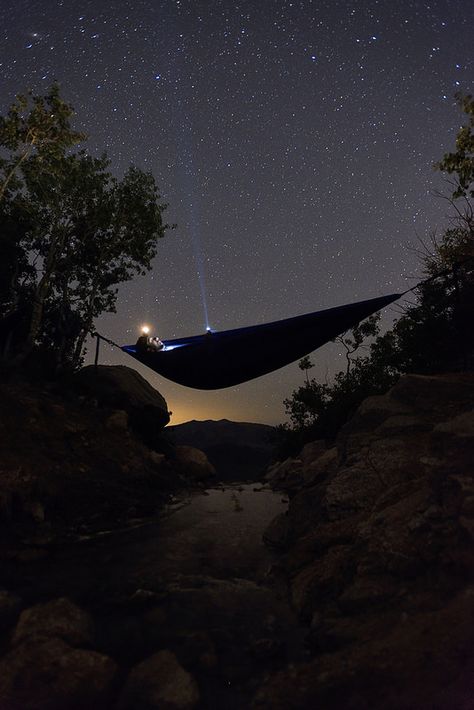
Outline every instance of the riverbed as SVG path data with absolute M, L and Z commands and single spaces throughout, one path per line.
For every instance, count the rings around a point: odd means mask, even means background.
M 173 499 L 155 520 L 131 520 L 123 530 L 96 530 L 82 535 L 69 544 L 54 546 L 36 559 L 8 566 L 9 585 L 29 604 L 61 597 L 69 598 L 92 614 L 96 628 L 96 649 L 110 656 L 121 665 L 124 680 L 131 667 L 159 650 L 167 650 L 175 654 L 179 661 L 196 679 L 201 691 L 202 707 L 245 708 L 266 672 L 278 669 L 301 655 L 301 631 L 288 605 L 285 594 L 277 593 L 271 582 L 273 554 L 262 542 L 262 533 L 272 518 L 286 510 L 288 500 L 258 483 L 254 484 L 219 486 Z
M 248 484 L 213 488 L 201 494 L 194 495 L 183 502 L 177 501 L 165 511 L 160 527 L 160 554 L 156 563 L 164 574 L 210 574 L 219 578 L 238 577 L 255 580 L 263 580 L 274 557 L 262 541 L 262 534 L 269 522 L 278 514 L 286 510 L 288 501 L 281 495 L 259 485 Z

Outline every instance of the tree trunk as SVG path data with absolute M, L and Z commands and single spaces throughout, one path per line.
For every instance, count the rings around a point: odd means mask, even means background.
M 44 264 L 44 272 L 35 290 L 28 334 L 26 338 L 25 345 L 20 354 L 20 358 L 23 359 L 29 354 L 34 346 L 42 324 L 44 304 L 50 290 L 51 277 L 55 269 L 59 255 L 64 244 L 67 233 L 67 228 L 62 225 L 51 231 L 57 233 L 56 237 L 51 239 L 49 251 Z
M 75 370 L 79 364 L 83 349 L 85 341 L 90 330 L 92 323 L 89 321 L 87 325 L 82 328 L 76 342 L 72 359 L 72 366 Z
M 17 171 L 24 161 L 28 158 L 31 153 L 34 146 L 34 139 L 26 150 L 20 157 L 16 164 L 12 168 L 0 187 L 0 201 L 3 199 L 8 185 Z
M 79 364 L 83 349 L 85 340 L 86 340 L 87 336 L 91 331 L 94 318 L 93 313 L 93 304 L 97 291 L 97 286 L 92 278 L 91 288 L 91 292 L 88 299 L 88 303 L 85 315 L 83 321 L 83 325 L 74 350 L 73 361 L 73 368 L 77 367 Z
M 45 274 L 41 279 L 36 289 L 34 297 L 29 329 L 25 344 L 25 351 L 29 353 L 34 345 L 42 324 L 44 303 L 49 292 L 50 278 Z

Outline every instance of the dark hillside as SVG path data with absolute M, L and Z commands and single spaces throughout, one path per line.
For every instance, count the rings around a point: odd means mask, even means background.
M 263 424 L 240 422 L 234 422 L 223 419 L 218 421 L 211 420 L 201 421 L 194 420 L 183 424 L 165 428 L 171 437 L 172 441 L 178 445 L 188 445 L 196 447 L 204 451 L 217 471 L 218 478 L 229 481 L 246 480 L 253 480 L 259 478 L 263 470 L 270 462 L 274 453 L 273 427 Z

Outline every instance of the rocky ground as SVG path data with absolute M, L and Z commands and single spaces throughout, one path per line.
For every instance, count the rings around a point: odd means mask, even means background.
M 134 378 L 127 400 L 116 401 L 117 387 L 105 384 L 99 400 L 84 382 L 64 393 L 11 383 L 2 385 L 1 411 L 2 547 L 3 590 L 0 594 L 0 709 L 5 710 L 126 710 L 232 708 L 355 710 L 472 710 L 474 706 L 474 544 L 474 376 L 457 374 L 434 377 L 405 376 L 387 395 L 366 400 L 329 450 L 322 441 L 307 445 L 298 458 L 274 465 L 266 476 L 278 494 L 255 508 L 253 519 L 266 526 L 264 537 L 277 556 L 267 576 L 248 562 L 262 558 L 255 528 L 242 525 L 249 502 L 270 494 L 258 486 L 222 490 L 226 502 L 220 514 L 211 502 L 221 493 L 199 497 L 198 514 L 160 518 L 155 515 L 174 494 L 177 511 L 213 476 L 205 455 L 195 449 L 167 450 L 152 422 L 167 420 L 167 404 Z M 270 501 L 288 497 L 289 509 L 270 521 Z
M 284 598 L 280 599 L 258 578 L 265 551 L 261 544 L 261 529 L 253 542 L 260 518 L 270 520 L 269 503 L 281 507 L 280 497 L 267 490 L 254 493 L 249 485 L 249 491 L 213 489 L 214 496 L 195 493 L 191 505 L 184 505 L 153 526 L 58 547 L 41 560 L 4 565 L 9 593 L 2 596 L 5 642 L 0 665 L 0 707 L 16 709 L 73 708 L 129 709 L 218 707 L 237 708 L 248 707 L 266 672 L 286 667 L 296 623 Z M 260 504 L 253 514 L 247 503 L 255 498 Z M 228 534 L 215 535 L 227 524 Z
M 307 445 L 298 458 L 273 467 L 267 475 L 274 487 L 289 491 L 292 497 L 288 513 L 278 516 L 265 531 L 266 540 L 283 551 L 276 573 L 288 582 L 291 604 L 307 624 L 311 660 L 269 677 L 254 699 L 256 708 L 346 708 L 354 710 L 382 707 L 387 709 L 466 710 L 474 708 L 474 545 L 474 376 L 457 374 L 434 377 L 406 376 L 386 395 L 367 399 L 340 433 L 334 448 L 327 450 L 322 441 Z
M 125 367 L 87 367 L 80 372 L 78 377 L 66 382 L 40 386 L 22 381 L 0 382 L 0 521 L 3 533 L 2 539 L 10 548 L 14 541 L 29 548 L 42 542 L 106 527 L 119 527 L 134 519 L 152 515 L 158 511 L 175 491 L 212 478 L 215 472 L 203 453 L 190 447 L 171 448 L 162 437 L 162 431 L 169 418 L 166 402 L 137 372 Z
M 238 708 L 247 706 L 265 672 L 286 666 L 286 638 L 292 636 L 295 622 L 287 604 L 258 581 L 251 560 L 261 558 L 261 533 L 272 512 L 264 502 L 255 512 L 256 529 L 239 526 L 250 506 L 242 504 L 243 489 L 224 491 L 227 503 L 220 524 L 201 491 L 214 479 L 215 471 L 203 452 L 189 446 L 170 447 L 161 432 L 168 418 L 166 402 L 129 368 L 88 368 L 73 382 L 48 387 L 12 381 L 1 383 L 1 537 L 2 587 L 0 591 L 0 709 L 5 710 L 57 710 L 221 707 Z M 195 495 L 203 499 L 200 516 L 181 523 L 179 513 Z M 233 516 L 234 525 L 226 539 L 221 531 Z M 177 527 L 166 537 L 166 523 L 177 518 Z

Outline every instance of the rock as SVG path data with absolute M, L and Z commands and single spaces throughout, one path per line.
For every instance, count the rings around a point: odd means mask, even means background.
M 179 473 L 190 479 L 197 481 L 205 481 L 215 476 L 216 472 L 214 467 L 209 461 L 205 453 L 193 447 L 181 445 L 176 447 L 175 452 L 175 459 Z
M 32 516 L 34 521 L 38 523 L 43 523 L 45 520 L 45 512 L 44 507 L 42 503 L 38 501 L 33 501 L 30 508 Z
M 369 397 L 362 402 L 354 415 L 342 429 L 338 436 L 338 445 L 341 447 L 352 436 L 360 431 L 370 431 L 375 429 L 381 425 L 387 420 L 392 417 L 413 416 L 413 409 L 408 403 L 404 404 L 391 397 L 389 393 L 385 395 L 377 395 Z
M 305 466 L 310 464 L 321 456 L 325 452 L 327 448 L 324 440 L 316 440 L 318 441 L 311 442 L 305 445 L 301 451 L 298 458 L 302 461 L 303 465 Z
M 271 677 L 254 700 L 255 708 L 323 707 L 327 710 L 367 710 L 373 707 L 433 710 L 470 707 L 474 683 L 468 679 L 474 665 L 473 645 L 468 650 L 466 626 L 473 625 L 474 591 L 469 587 L 474 566 L 474 481 L 471 468 L 474 457 L 474 375 L 405 376 L 385 395 L 366 399 L 336 439 L 336 449 L 312 457 L 305 455 L 302 487 L 290 501 L 287 519 L 287 549 L 278 563 L 289 585 L 292 603 L 301 616 L 312 623 L 308 643 L 316 659 Z
M 338 461 L 338 452 L 336 446 L 319 454 L 316 458 L 307 460 L 303 469 L 303 482 L 305 486 L 312 486 L 328 477 L 335 469 Z
M 0 590 L 0 634 L 14 625 L 19 615 L 21 609 L 22 603 L 20 598 L 14 594 L 6 590 Z
M 161 610 L 154 610 L 145 616 L 145 625 L 150 647 L 170 649 L 185 667 L 200 672 L 212 669 L 213 673 L 236 684 L 243 682 L 272 665 L 276 649 L 280 648 L 280 655 L 284 657 L 281 641 L 286 639 L 294 621 L 286 602 L 276 598 L 269 588 L 244 579 L 219 579 L 198 575 L 180 577 L 169 587 L 166 599 L 166 615 Z
M 467 410 L 472 410 L 472 403 L 474 399 L 474 384 L 470 376 L 453 374 L 438 376 L 404 375 L 386 394 L 370 397 L 363 401 L 355 414 L 343 428 L 338 436 L 338 447 L 343 457 L 350 463 L 353 450 L 358 448 L 358 441 L 375 433 L 379 428 L 387 435 L 401 430 L 405 435 L 411 430 L 415 435 L 420 431 L 428 431 L 439 421 L 445 420 L 448 413 L 458 414 Z
M 349 545 L 353 543 L 357 528 L 357 523 L 352 519 L 319 524 L 304 535 L 294 539 L 295 531 L 294 524 L 290 517 L 290 528 L 292 537 L 289 538 L 288 552 L 280 559 L 280 564 L 292 580 L 299 571 L 310 566 L 317 560 L 323 557 L 329 550 L 341 545 Z
M 297 665 L 269 677 L 257 693 L 252 707 L 267 710 L 310 708 L 365 710 L 382 707 L 388 710 L 448 710 L 456 708 L 469 710 L 472 706 L 474 684 L 472 673 L 474 654 L 472 643 L 472 625 L 474 621 L 474 589 L 468 588 L 433 611 L 423 609 L 416 615 L 402 615 L 388 623 L 376 625 L 369 619 L 342 624 L 336 620 L 327 620 L 328 631 L 334 641 L 331 653 L 324 653 L 309 663 Z M 319 619 L 314 626 L 316 631 L 321 623 Z
M 126 411 L 122 410 L 116 410 L 108 417 L 105 423 L 106 428 L 112 430 L 126 431 L 128 428 L 128 415 Z
M 433 429 L 431 440 L 432 450 L 438 460 L 438 468 L 440 459 L 442 463 L 442 470 L 455 474 L 463 469 L 463 463 L 472 452 L 474 448 L 474 411 L 470 410 L 457 415 L 436 425 Z M 472 475 L 470 478 L 472 486 Z
M 129 599 L 131 603 L 139 605 L 148 605 L 153 602 L 155 603 L 159 600 L 160 596 L 158 592 L 148 589 L 137 588 L 130 596 Z
M 296 491 L 301 488 L 303 481 L 303 463 L 301 459 L 289 458 L 282 462 L 272 465 L 267 471 L 265 478 L 269 483 L 272 489 L 277 490 L 282 490 L 288 492 Z
M 379 430 L 385 436 L 390 435 L 394 435 L 400 432 L 405 432 L 410 429 L 412 432 L 417 431 L 429 431 L 431 427 L 430 423 L 428 423 L 421 418 L 412 415 L 404 414 L 396 414 L 389 417 L 380 423 Z
M 321 522 L 323 509 L 322 508 L 322 502 L 326 488 L 321 484 L 310 487 L 305 488 L 296 493 L 290 502 L 288 513 L 291 523 L 290 527 L 292 539 L 296 540 L 309 531 L 313 530 L 315 525 Z
M 239 481 L 258 480 L 273 457 L 275 447 L 274 440 L 274 428 L 268 425 L 243 422 L 234 422 L 223 419 L 218 421 L 209 420 L 203 421 L 193 420 L 180 425 L 167 427 L 166 431 L 176 445 L 189 445 L 204 451 L 212 465 L 216 468 L 219 480 L 235 482 Z
M 295 609 L 302 618 L 311 618 L 317 604 L 326 596 L 334 597 L 337 592 L 342 589 L 350 576 L 351 566 L 351 547 L 346 545 L 340 545 L 330 548 L 326 555 L 304 568 L 294 579 L 291 587 L 292 603 Z
M 61 379 L 54 384 L 0 383 L 1 419 L 8 427 L 0 442 L 0 519 L 10 522 L 10 533 L 24 541 L 35 537 L 33 543 L 38 549 L 23 549 L 27 555 L 54 554 L 51 545 L 47 550 L 37 535 L 46 531 L 54 539 L 74 534 L 85 526 L 104 529 L 122 526 L 131 507 L 135 507 L 138 518 L 154 514 L 166 501 L 169 493 L 179 487 L 179 479 L 169 467 L 157 467 L 148 456 L 149 451 L 138 438 L 122 428 L 126 415 L 113 409 L 94 409 L 86 402 L 81 404 Z M 25 391 L 33 393 L 39 410 L 39 430 L 33 433 L 27 424 L 29 402 L 20 401 Z M 109 416 L 119 428 L 109 428 L 104 424 Z
M 167 403 L 160 393 L 151 386 L 136 370 L 123 366 L 96 366 L 91 365 L 83 368 L 73 376 L 71 382 L 74 389 L 80 394 L 96 399 L 100 406 L 125 411 L 128 416 L 129 425 L 141 438 L 148 445 L 152 446 L 157 440 L 162 430 L 170 420 Z M 119 416 L 123 425 L 123 415 Z
M 166 611 L 162 606 L 158 606 L 148 611 L 144 616 L 144 633 L 146 646 L 151 652 L 166 645 L 167 637 L 167 631 L 169 619 Z
M 196 631 L 180 633 L 175 640 L 179 643 L 179 661 L 188 667 L 207 672 L 217 667 L 218 663 L 218 659 L 215 646 L 209 634 L 204 630 L 198 630 Z
M 290 527 L 287 513 L 280 513 L 273 519 L 263 532 L 263 541 L 270 546 L 279 549 L 284 549 L 288 546 Z
M 93 624 L 90 615 L 66 598 L 60 598 L 43 604 L 39 604 L 24 610 L 21 614 L 13 635 L 12 643 L 16 645 L 39 638 L 56 638 L 61 639 L 73 646 L 86 646 L 92 644 L 93 634 Z
M 363 510 L 370 510 L 374 503 L 384 490 L 384 484 L 376 472 L 370 469 L 362 469 L 352 465 L 352 467 L 340 470 L 336 474 L 327 485 L 322 503 L 328 519 L 335 520 L 356 514 Z
M 36 500 L 26 501 L 24 505 L 24 511 L 30 514 L 34 522 L 39 523 L 43 523 L 45 520 L 45 511 L 44 506 L 41 502 Z
M 445 418 L 447 412 L 459 413 L 460 411 L 471 410 L 474 399 L 474 383 L 471 373 L 450 373 L 442 375 L 419 375 L 411 374 L 402 376 L 397 384 L 383 397 L 387 397 L 392 401 L 416 411 L 418 416 L 429 419 Z
M 27 548 L 18 552 L 15 557 L 18 561 L 26 563 L 35 562 L 45 559 L 48 555 L 48 551 L 44 549 L 32 548 Z
M 449 420 L 441 423 L 434 427 L 433 432 L 461 438 L 474 439 L 474 411 L 468 411 L 456 416 Z
M 116 664 L 106 656 L 91 650 L 75 649 L 59 638 L 30 638 L 27 643 L 23 643 L 16 647 L 0 660 L 0 707 L 10 710 L 77 710 L 103 710 L 109 703 L 117 673 Z
M 187 710 L 191 710 L 198 705 L 200 698 L 198 686 L 193 677 L 178 662 L 175 655 L 167 650 L 163 650 L 146 659 L 132 669 L 124 687 L 119 704 L 120 710 Z
M 368 609 L 373 610 L 376 606 L 385 604 L 391 597 L 395 596 L 397 591 L 392 579 L 385 579 L 381 576 L 371 577 L 366 577 L 360 576 L 348 587 L 338 599 L 338 604 L 342 611 L 350 613 Z
M 165 454 L 161 454 L 156 452 L 156 451 L 151 450 L 149 454 L 150 459 L 155 466 L 159 467 L 163 464 L 166 459 L 166 458 Z

